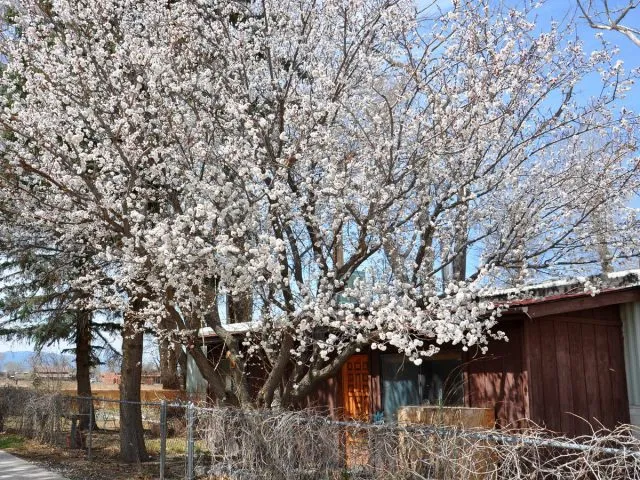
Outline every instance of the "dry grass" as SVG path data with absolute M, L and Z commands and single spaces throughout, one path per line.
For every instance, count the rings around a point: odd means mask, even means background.
M 589 435 L 573 439 L 556 436 L 538 427 L 507 435 L 493 430 L 469 430 L 440 426 L 382 424 L 378 425 L 335 422 L 312 412 L 242 410 L 227 408 L 194 408 L 194 442 L 196 472 L 203 478 L 286 480 L 350 479 L 511 480 L 613 480 L 640 479 L 640 432 L 629 425 L 612 430 L 601 429 Z M 72 479 L 144 479 L 159 472 L 157 457 L 160 448 L 157 405 L 143 405 L 143 415 L 149 452 L 156 455 L 156 461 L 135 466 L 119 464 L 119 432 L 106 429 L 92 434 L 92 462 L 87 461 L 87 451 L 64 448 L 69 434 L 69 419 L 77 409 L 76 400 L 18 388 L 0 389 L 0 413 L 4 418 L 6 427 L 31 439 L 21 444 L 18 437 L 5 437 L 18 454 L 49 465 L 64 465 L 64 475 Z M 167 443 L 169 478 L 183 478 L 185 469 L 186 439 L 184 408 L 170 409 Z M 117 402 L 96 402 L 96 414 L 102 412 L 101 403 L 117 406 Z M 42 445 L 45 441 L 54 447 Z
M 12 451 L 18 455 L 44 465 L 48 468 L 61 471 L 69 479 L 103 480 L 146 479 L 157 478 L 159 470 L 159 440 L 151 439 L 153 427 L 158 424 L 159 410 L 157 406 L 148 406 L 143 408 L 148 449 L 155 457 L 152 461 L 138 465 L 127 465 L 119 462 L 119 434 L 107 419 L 114 419 L 117 428 L 118 402 L 94 402 L 98 405 L 105 404 L 109 409 L 96 409 L 97 424 L 102 430 L 91 432 L 91 451 L 92 461 L 88 461 L 87 449 L 69 449 L 71 418 L 77 414 L 79 400 L 45 392 L 13 387 L 0 389 L 0 415 L 4 420 L 4 427 L 7 432 L 0 441 L 11 442 Z M 167 439 L 167 479 L 184 479 L 184 454 L 186 442 L 183 421 L 170 417 L 170 433 L 176 437 Z M 86 446 L 89 432 L 84 432 Z
M 233 475 L 235 479 L 303 480 L 337 478 L 362 479 L 504 480 L 617 480 L 640 479 L 640 440 L 631 426 L 622 426 L 618 429 L 594 431 L 592 435 L 571 439 L 554 436 L 540 427 L 508 435 L 492 430 L 465 430 L 449 427 L 355 424 L 328 421 L 325 417 L 303 412 L 247 411 L 216 408 L 197 410 L 197 436 L 206 448 L 207 455 L 200 455 L 200 471 L 215 476 Z
M 39 464 L 48 469 L 57 471 L 70 480 L 150 480 L 158 478 L 158 462 L 153 462 L 136 465 L 121 464 L 118 459 L 118 435 L 111 433 L 98 441 L 104 446 L 95 448 L 91 462 L 86 459 L 86 452 L 82 450 L 73 450 L 58 447 L 23 438 L 13 434 L 0 434 L 0 444 L 6 438 L 11 438 L 14 445 L 6 450 L 20 457 Z M 184 480 L 184 462 L 169 461 L 167 480 Z M 17 443 L 16 438 L 21 439 Z

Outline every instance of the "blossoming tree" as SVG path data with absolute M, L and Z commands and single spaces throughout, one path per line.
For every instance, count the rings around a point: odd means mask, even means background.
M 592 28 L 599 30 L 610 31 L 615 31 L 625 36 L 640 48 L 640 27 L 636 26 L 629 22 L 630 13 L 640 6 L 639 0 L 627 0 L 611 2 L 604 0 L 600 1 L 596 0 L 577 0 L 577 5 L 582 16 Z
M 23 0 L 17 21 L 22 35 L 6 38 L 5 104 L 1 120 L 8 137 L 4 145 L 4 176 L 3 193 L 29 226 L 67 248 L 91 251 L 96 268 L 72 280 L 74 289 L 85 292 L 86 308 L 112 309 L 124 312 L 122 399 L 135 400 L 141 362 L 143 327 L 187 346 L 218 400 L 238 404 L 295 405 L 361 348 L 397 349 L 418 364 L 445 342 L 486 350 L 489 338 L 503 336 L 493 328 L 500 310 L 481 297 L 501 282 L 521 283 L 540 272 L 596 270 L 604 255 L 610 263 L 633 255 L 635 215 L 624 206 L 637 187 L 637 162 L 634 158 L 636 116 L 615 106 L 631 83 L 611 48 L 591 53 L 557 25 L 536 26 L 528 10 L 500 9 L 487 2 L 461 2 L 452 11 L 440 12 L 435 5 L 420 10 L 409 0 L 196 1 L 58 0 L 48 3 Z M 198 348 L 198 329 L 207 326 L 219 336 L 233 365 L 229 383 Z M 138 413 L 124 406 L 122 442 L 134 461 L 145 453 Z M 248 361 L 260 361 L 266 373 L 257 397 L 250 395 L 243 372 Z M 583 79 L 598 72 L 602 88 L 596 97 L 580 92 Z M 227 321 L 249 321 L 252 334 L 239 338 L 224 327 Z

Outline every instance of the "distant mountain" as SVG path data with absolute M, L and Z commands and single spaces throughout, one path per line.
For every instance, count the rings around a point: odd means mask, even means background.
M 8 351 L 4 352 L 0 352 L 0 371 L 6 371 L 6 367 L 9 366 L 13 369 L 20 370 L 24 372 L 32 371 L 33 367 L 33 359 L 36 353 L 29 351 Z M 44 352 L 40 354 L 42 363 L 46 365 L 53 365 L 63 363 L 73 366 L 75 362 L 73 356 L 55 353 Z

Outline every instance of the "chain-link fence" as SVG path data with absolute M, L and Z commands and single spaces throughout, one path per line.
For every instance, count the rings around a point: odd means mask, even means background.
M 161 401 L 159 402 L 140 402 L 144 434 L 145 448 L 151 462 L 157 462 L 157 469 L 159 478 L 186 478 L 187 429 L 186 404 L 173 402 Z M 114 453 L 119 453 L 120 446 L 119 441 L 120 418 L 119 409 L 122 403 L 118 400 L 95 398 L 74 398 L 80 404 L 84 402 L 91 404 L 97 429 L 93 433 L 90 429 L 87 434 L 90 435 L 89 442 L 85 442 L 87 450 L 87 456 L 91 459 L 91 454 L 99 449 L 110 450 Z
M 19 388 L 0 388 L 0 430 L 12 431 L 41 442 L 65 449 L 78 450 L 87 460 L 98 462 L 119 457 L 120 451 L 120 400 L 101 398 L 73 397 Z M 188 445 L 186 403 L 160 401 L 156 402 L 140 402 L 145 447 L 148 458 L 144 469 L 156 478 L 165 479 L 187 479 L 187 455 Z
M 640 479 L 640 442 L 636 428 L 625 424 L 614 430 L 601 430 L 580 438 L 563 438 L 537 427 L 508 434 L 494 430 L 462 429 L 445 425 L 401 425 L 390 423 L 377 424 L 335 421 L 307 412 L 249 411 L 220 408 L 195 408 L 195 434 L 196 451 L 195 472 L 206 478 L 221 479 L 301 479 L 362 479 L 496 480 L 500 479 L 611 480 Z
M 579 438 L 562 438 L 537 427 L 509 434 L 492 430 L 463 430 L 451 426 L 379 424 L 334 421 L 307 411 L 244 410 L 229 408 L 206 408 L 191 403 L 140 402 L 146 446 L 150 459 L 145 464 L 151 478 L 229 480 L 260 479 L 286 480 L 345 479 L 423 479 L 440 480 L 556 479 L 613 480 L 640 479 L 640 431 L 627 425 L 613 430 L 600 430 Z M 12 430 L 39 441 L 78 451 L 95 464 L 120 454 L 119 419 L 120 401 L 111 399 L 68 397 L 57 394 L 46 395 L 24 389 L 0 389 L 0 429 Z

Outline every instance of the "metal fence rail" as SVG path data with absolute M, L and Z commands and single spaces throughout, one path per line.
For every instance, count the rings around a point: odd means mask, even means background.
M 142 411 L 145 445 L 153 460 L 147 464 L 155 478 L 164 480 L 208 478 L 243 479 L 304 479 L 347 478 L 351 479 L 426 478 L 441 480 L 468 478 L 473 480 L 543 478 L 599 480 L 640 478 L 640 433 L 631 426 L 622 426 L 613 431 L 602 430 L 581 438 L 561 438 L 541 429 L 513 432 L 466 430 L 445 426 L 378 424 L 332 420 L 308 411 L 243 410 L 219 407 L 211 408 L 188 403 L 159 401 L 155 402 L 139 402 Z M 116 456 L 119 452 L 119 408 L 123 401 L 108 398 L 31 394 L 25 390 L 0 390 L 0 427 L 64 448 L 76 449 L 90 461 L 99 462 L 107 455 Z

